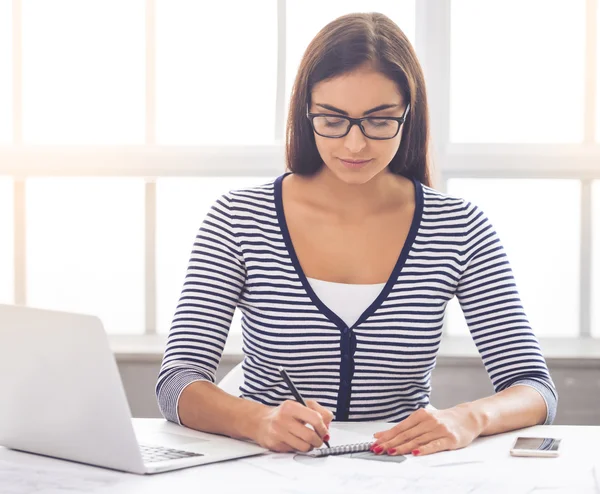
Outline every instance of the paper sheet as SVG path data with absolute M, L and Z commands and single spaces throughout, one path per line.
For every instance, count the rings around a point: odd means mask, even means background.
M 93 493 L 115 485 L 121 481 L 119 474 L 95 472 L 84 472 L 79 470 L 56 468 L 45 468 L 29 466 L 22 466 L 13 462 L 0 461 L 0 493 L 5 494 L 63 494 L 76 492 L 81 493 Z
M 433 492 L 483 494 L 507 493 L 518 494 L 556 494 L 561 493 L 600 494 L 600 464 L 595 468 L 592 462 L 575 462 L 570 455 L 554 458 L 515 458 L 510 456 L 509 451 L 513 439 L 506 436 L 492 436 L 478 440 L 467 448 L 421 457 L 408 456 L 403 463 L 368 462 L 337 456 L 318 458 L 309 458 L 298 455 L 274 453 L 242 460 L 273 475 L 287 480 L 287 492 L 305 492 L 330 494 L 375 491 L 379 494 L 402 492 L 404 494 Z M 332 446 L 341 444 L 368 441 L 371 436 L 348 431 L 338 431 L 331 429 Z
M 371 434 L 363 433 L 358 432 L 336 427 L 335 425 L 331 425 L 329 429 L 330 440 L 329 442 L 332 447 L 348 444 L 359 443 L 373 441 L 374 439 Z

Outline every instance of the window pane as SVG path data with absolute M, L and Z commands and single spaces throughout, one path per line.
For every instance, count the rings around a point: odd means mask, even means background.
M 180 295 L 194 239 L 205 216 L 216 199 L 230 190 L 267 183 L 270 179 L 263 177 L 208 177 L 204 178 L 162 178 L 157 181 L 157 244 L 156 248 L 157 262 L 157 323 L 159 332 L 168 332 Z M 236 329 L 240 323 L 231 325 Z
M 79 0 L 29 0 L 23 3 L 23 125 L 24 139 L 27 143 L 42 144 L 143 144 L 145 137 L 145 17 L 144 0 L 90 0 L 83 2 Z
M 415 0 L 331 0 L 326 1 L 316 0 L 288 0 L 286 4 L 287 30 L 286 94 L 286 108 L 288 107 L 291 93 L 291 89 L 303 55 L 309 43 L 322 28 L 337 17 L 350 13 L 359 12 L 380 12 L 391 18 L 404 32 L 414 46 L 415 38 Z
M 13 182 L 10 178 L 4 177 L 0 177 L 0 303 L 14 303 L 14 223 L 13 219 L 14 215 L 13 198 Z
M 27 181 L 27 300 L 31 306 L 94 314 L 101 318 L 107 331 L 113 333 L 142 333 L 144 329 L 144 231 L 145 226 L 144 207 L 144 184 L 142 179 L 126 178 L 36 178 Z
M 12 0 L 0 0 L 0 144 L 7 143 L 12 141 L 12 39 Z
M 600 76 L 600 36 L 596 35 L 597 45 L 596 78 L 596 141 L 600 143 Z M 597 0 L 597 32 L 600 31 L 600 0 Z
M 277 47 L 277 13 L 275 0 L 255 2 L 236 0 L 225 2 L 198 2 L 194 0 L 156 0 L 156 26 L 157 34 L 156 51 L 157 139 L 160 144 L 269 144 L 274 141 Z
M 451 106 L 450 139 L 455 142 L 496 142 L 541 143 L 578 142 L 583 139 L 583 110 L 585 31 L 585 0 L 550 2 L 546 0 L 506 0 L 491 2 L 476 0 L 453 0 L 451 23 Z
M 453 179 L 448 181 L 449 193 L 466 199 L 481 207 L 494 226 L 507 253 L 528 318 L 537 336 L 576 336 L 579 331 L 580 195 L 580 182 L 576 180 L 524 179 Z M 466 330 L 460 309 L 455 302 L 448 315 L 448 329 L 450 334 L 464 334 Z
M 592 230 L 592 283 L 591 301 L 592 311 L 592 335 L 596 337 L 600 338 L 600 180 L 596 180 L 593 184 L 592 195 L 593 193 L 592 216 L 593 225 Z

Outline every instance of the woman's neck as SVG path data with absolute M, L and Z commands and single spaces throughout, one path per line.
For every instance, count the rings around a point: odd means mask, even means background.
M 341 219 L 348 218 L 358 219 L 379 212 L 394 209 L 404 204 L 414 201 L 413 194 L 413 186 L 410 180 L 404 177 L 393 174 L 386 169 L 364 184 L 349 184 L 340 179 L 325 166 L 314 175 L 304 178 L 305 185 L 310 187 L 311 202 L 320 209 L 336 216 Z

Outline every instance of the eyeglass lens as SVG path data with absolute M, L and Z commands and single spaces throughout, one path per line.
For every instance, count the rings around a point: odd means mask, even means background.
M 340 137 L 346 134 L 350 125 L 350 121 L 343 117 L 327 116 L 318 116 L 313 118 L 313 124 L 316 132 L 324 136 L 331 137 Z M 364 132 L 368 137 L 379 138 L 389 138 L 394 136 L 398 131 L 400 123 L 395 120 L 376 119 L 363 119 L 362 124 Z

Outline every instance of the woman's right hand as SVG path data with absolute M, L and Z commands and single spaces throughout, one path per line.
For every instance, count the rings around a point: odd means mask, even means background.
M 334 414 L 313 400 L 306 400 L 306 407 L 295 401 L 287 400 L 276 407 L 270 407 L 260 416 L 254 439 L 259 445 L 272 451 L 281 452 L 288 452 L 297 451 L 306 452 L 316 447 L 320 447 L 324 441 L 329 441 L 328 428 Z

